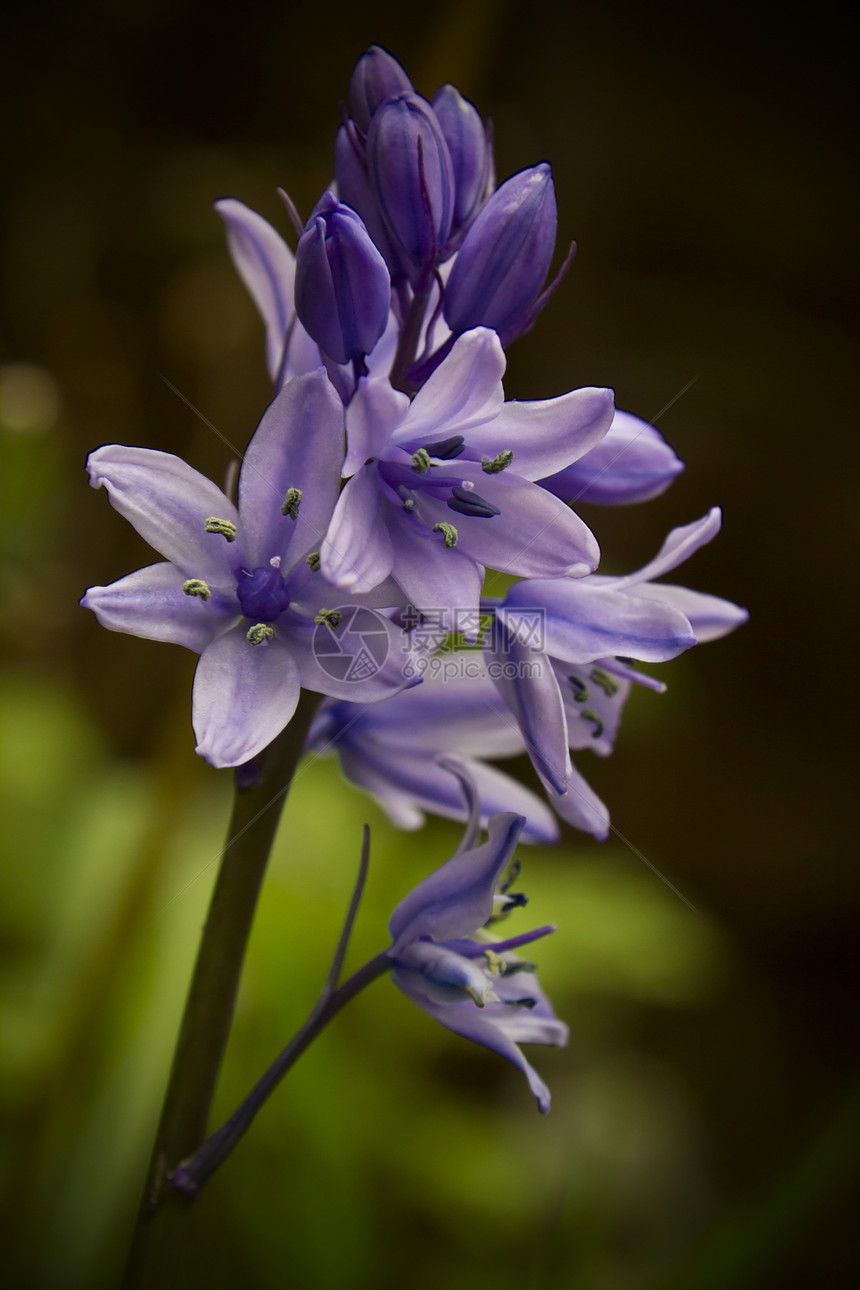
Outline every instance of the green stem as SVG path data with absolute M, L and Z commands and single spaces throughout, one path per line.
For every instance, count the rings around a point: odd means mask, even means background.
M 303 691 L 294 718 L 261 758 L 260 783 L 237 790 L 226 843 L 198 953 L 128 1261 L 123 1290 L 168 1290 L 173 1283 L 189 1212 L 189 1199 L 168 1184 L 168 1177 L 178 1164 L 196 1151 L 205 1138 L 211 1104 L 232 1021 L 239 980 L 258 897 L 286 795 L 302 753 L 305 737 L 320 697 Z
M 259 1110 L 302 1053 L 340 1010 L 366 986 L 391 969 L 392 962 L 387 953 L 382 952 L 359 969 L 339 988 L 325 997 L 322 1006 L 315 1007 L 305 1023 L 271 1065 L 229 1119 L 207 1139 L 188 1161 L 183 1162 L 170 1178 L 173 1186 L 186 1195 L 194 1198 L 206 1181 L 224 1161 L 245 1134 Z

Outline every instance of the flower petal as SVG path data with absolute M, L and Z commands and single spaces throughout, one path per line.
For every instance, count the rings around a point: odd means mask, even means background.
M 374 462 L 360 468 L 345 485 L 337 501 L 327 533 L 320 549 L 321 568 L 325 577 L 345 591 L 357 593 L 368 592 L 385 580 L 392 571 L 396 553 L 383 515 L 387 505 L 381 495 L 378 469 Z
M 215 767 L 228 767 L 241 765 L 262 751 L 286 726 L 294 713 L 300 693 L 299 670 L 288 647 L 276 637 L 260 645 L 251 645 L 246 637 L 247 624 L 243 622 L 211 643 L 201 655 L 195 675 L 193 694 L 193 724 L 198 743 L 196 751 Z
M 466 615 L 474 613 L 476 622 L 485 570 L 470 555 L 455 548 L 447 548 L 439 534 L 424 526 L 416 515 L 396 512 L 389 522 L 395 554 L 393 575 L 411 603 L 418 609 L 453 612 L 460 610 Z
M 608 836 L 610 824 L 609 812 L 604 804 L 573 766 L 565 792 L 559 794 L 545 777 L 541 775 L 550 805 L 562 818 L 575 827 L 591 834 L 599 841 L 604 841 Z
M 545 614 L 545 649 L 551 656 L 571 662 L 588 662 L 606 655 L 621 655 L 652 662 L 664 661 L 674 657 L 697 642 L 686 617 L 671 605 L 634 594 L 636 587 L 626 591 L 619 590 L 619 580 L 596 585 L 589 579 L 530 579 L 517 584 L 508 591 L 505 608 L 498 613 L 503 620 L 509 611 L 543 610 Z
M 714 507 L 702 519 L 674 529 L 670 532 L 657 555 L 651 562 L 638 571 L 624 578 L 612 580 L 618 585 L 639 583 L 655 579 L 670 571 L 685 561 L 703 545 L 711 541 L 720 530 L 722 517 L 720 507 Z
M 289 633 L 291 651 L 298 665 L 302 687 L 313 691 L 359 704 L 374 703 L 397 694 L 406 687 L 417 685 L 421 678 L 412 663 L 412 651 L 408 635 L 377 610 L 345 603 L 331 606 L 343 615 L 335 628 L 309 619 L 299 620 L 298 615 L 285 615 L 279 624 Z
M 408 397 L 401 392 L 393 389 L 387 379 L 361 379 L 347 410 L 346 416 L 348 448 L 343 470 L 344 475 L 348 477 L 356 473 L 368 458 L 379 455 L 402 420 L 409 406 Z
M 502 407 L 504 396 L 501 380 L 506 365 L 504 353 L 496 333 L 486 328 L 478 328 L 467 332 L 456 341 L 450 353 L 417 393 L 393 441 L 403 447 L 415 442 L 418 447 L 430 436 L 465 434 L 475 427 L 495 418 Z
M 633 589 L 635 596 L 668 604 L 683 614 L 689 621 L 698 643 L 719 639 L 747 621 L 749 617 L 748 611 L 728 600 L 675 585 L 659 583 L 645 583 L 636 585 Z
M 523 402 L 507 401 L 494 421 L 470 429 L 465 454 L 474 461 L 484 456 L 492 459 L 505 450 L 513 450 L 512 471 L 526 480 L 540 480 L 569 466 L 595 448 L 608 432 L 614 415 L 614 395 L 611 389 L 585 387 L 549 400 Z
M 488 921 L 493 911 L 495 889 L 499 876 L 510 861 L 525 822 L 523 817 L 509 812 L 492 816 L 488 825 L 489 839 L 482 846 L 455 856 L 431 874 L 405 897 L 392 914 L 388 927 L 394 942 L 389 952 L 393 958 L 408 944 L 425 936 L 439 942 L 471 933 Z
M 208 600 L 183 594 L 184 573 L 171 563 L 165 562 L 143 568 L 109 585 L 89 588 L 81 602 L 82 606 L 92 610 L 103 627 L 143 638 L 177 643 L 199 654 L 240 612 L 235 597 L 211 592 Z
M 206 520 L 212 516 L 238 525 L 237 510 L 217 486 L 176 456 L 161 451 L 107 444 L 88 455 L 87 468 L 93 488 L 106 487 L 111 503 L 152 547 L 177 566 L 189 577 L 220 585 L 231 578 L 231 568 L 243 558 L 239 542 L 228 543 L 221 534 L 205 531 Z
M 291 379 L 277 394 L 263 416 L 245 454 L 239 480 L 239 510 L 242 540 L 252 566 L 265 564 L 272 556 L 280 556 L 284 575 L 312 549 L 318 549 L 328 526 L 340 486 L 340 469 L 343 452 L 343 408 L 323 368 L 317 368 L 314 372 Z M 299 490 L 300 498 L 295 518 L 283 510 L 289 489 Z
M 516 721 L 534 765 L 560 792 L 564 792 L 571 770 L 565 712 L 558 681 L 548 657 L 530 646 L 501 614 L 485 648 L 489 659 L 488 671 Z
M 543 487 L 571 504 L 581 501 L 593 504 L 618 505 L 648 500 L 661 494 L 685 467 L 656 428 L 645 421 L 627 412 L 616 411 L 612 424 L 602 441 L 572 465 L 540 481 Z
M 215 209 L 225 222 L 230 255 L 239 274 L 257 306 L 266 328 L 266 359 L 269 373 L 274 381 L 280 367 L 287 329 L 294 312 L 295 261 L 291 250 L 272 226 L 261 216 L 236 199 L 228 198 L 215 202 Z

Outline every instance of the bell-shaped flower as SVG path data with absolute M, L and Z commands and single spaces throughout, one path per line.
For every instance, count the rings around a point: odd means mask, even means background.
M 557 208 L 551 171 L 548 163 L 541 163 L 507 179 L 482 207 L 463 240 L 446 286 L 443 310 L 447 324 L 456 336 L 478 326 L 490 327 L 500 335 L 504 346 L 531 326 L 539 308 L 538 297 L 547 274 L 555 246 L 557 226 Z
M 392 575 L 415 607 L 468 610 L 478 608 L 484 565 L 524 577 L 584 576 L 596 567 L 600 551 L 589 529 L 570 508 L 534 482 L 568 465 L 600 441 L 612 420 L 613 402 L 610 390 L 586 388 L 546 401 L 505 403 L 502 380 L 506 360 L 497 334 L 487 329 L 476 329 L 461 338 L 411 402 L 382 379 L 362 380 L 347 411 L 348 450 L 344 473 L 350 478 L 341 495 L 321 555 L 323 572 L 337 585 L 356 593 L 368 591 Z
M 412 84 L 404 69 L 392 55 L 378 45 L 372 45 L 359 58 L 351 75 L 348 100 L 351 116 L 361 131 L 366 134 L 373 114 L 383 101 L 403 93 L 413 93 Z
M 201 654 L 194 681 L 193 718 L 199 753 L 217 767 L 245 763 L 267 746 L 292 718 L 302 686 L 321 693 L 369 702 L 411 683 L 404 675 L 404 634 L 382 614 L 373 614 L 374 628 L 388 637 L 384 661 L 365 678 L 338 675 L 320 659 L 320 634 L 350 631 L 355 605 L 324 581 L 316 554 L 338 495 L 343 444 L 343 408 L 322 369 L 284 385 L 265 413 L 246 451 L 239 477 L 238 507 L 214 484 L 171 453 L 114 445 L 99 448 L 87 459 L 91 485 L 106 488 L 111 503 L 165 559 L 107 586 L 90 588 L 81 602 L 109 629 L 180 644 Z M 397 589 L 389 599 L 382 588 L 376 603 L 393 604 L 402 597 Z
M 496 613 L 496 627 L 487 640 L 488 670 L 518 721 L 531 758 L 545 786 L 551 804 L 565 820 L 599 837 L 607 836 L 609 813 L 571 766 L 568 748 L 592 744 L 600 751 L 608 752 L 630 681 L 660 689 L 660 684 L 636 671 L 637 662 L 658 663 L 671 659 L 698 642 L 719 638 L 747 620 L 747 612 L 727 600 L 654 581 L 684 561 L 719 531 L 721 515 L 716 507 L 700 521 L 672 530 L 655 559 L 638 572 L 622 577 L 595 575 L 580 579 L 527 579 L 512 586 Z
M 481 651 L 465 651 L 430 660 L 420 685 L 377 704 L 368 705 L 333 699 L 324 701 L 314 719 L 308 738 L 308 750 L 321 754 L 336 752 L 346 779 L 374 797 L 396 826 L 414 831 L 424 823 L 425 812 L 447 818 L 465 819 L 468 813 L 456 781 L 446 767 L 446 759 L 455 756 L 469 769 L 480 804 L 480 820 L 484 827 L 492 814 L 507 808 L 526 818 L 522 838 L 523 842 L 552 843 L 560 830 L 552 813 L 538 796 L 487 760 L 520 756 L 527 750 L 515 720 L 487 675 Z
M 295 279 L 295 307 L 298 318 L 323 351 L 338 364 L 361 359 L 373 349 L 388 324 L 390 305 L 390 277 L 383 258 L 371 240 L 361 218 L 329 191 L 324 194 L 308 222 L 297 247 Z
M 451 159 L 454 179 L 454 205 L 451 233 L 446 251 L 451 251 L 459 245 L 487 195 L 492 173 L 492 152 L 486 129 L 477 108 L 467 100 L 450 84 L 439 89 L 432 99 L 432 107 L 442 129 Z
M 628 412 L 616 410 L 612 425 L 603 440 L 575 463 L 561 471 L 540 481 L 540 485 L 571 505 L 581 501 L 592 504 L 619 505 L 649 500 L 661 494 L 683 469 L 684 465 L 654 426 Z
M 534 965 L 520 960 L 511 952 L 556 930 L 551 924 L 511 937 L 499 936 L 499 923 L 509 910 L 525 903 L 524 895 L 510 893 L 501 876 L 509 864 L 525 820 L 511 812 L 494 815 L 489 821 L 487 842 L 477 846 L 476 806 L 473 799 L 473 820 L 456 855 L 411 891 L 393 913 L 388 927 L 394 941 L 388 953 L 393 962 L 391 978 L 395 985 L 429 1015 L 454 1032 L 501 1055 L 524 1073 L 541 1112 L 550 1110 L 550 1091 L 520 1050 L 519 1043 L 565 1046 L 569 1029 L 558 1019 L 538 983 Z M 468 773 L 461 775 L 468 787 Z
M 454 208 L 455 185 L 453 169 L 445 138 L 434 111 L 423 98 L 413 93 L 385 100 L 374 114 L 369 126 L 366 149 L 369 179 L 390 240 L 412 286 L 419 290 L 428 286 L 438 258 L 450 234 Z

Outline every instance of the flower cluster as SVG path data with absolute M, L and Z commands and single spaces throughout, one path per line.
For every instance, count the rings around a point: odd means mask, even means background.
M 615 408 L 612 390 L 589 386 L 535 402 L 504 399 L 505 347 L 531 327 L 571 261 L 545 286 L 555 252 L 557 215 L 552 170 L 542 161 L 496 185 L 490 133 L 476 108 L 449 84 L 425 100 L 390 53 L 373 46 L 357 62 L 334 147 L 333 180 L 303 225 L 285 193 L 298 233 L 296 253 L 266 220 L 234 198 L 217 202 L 233 260 L 261 314 L 274 395 L 243 457 L 237 501 L 169 453 L 110 445 L 90 455 L 89 478 L 165 560 L 86 594 L 82 602 L 110 629 L 181 644 L 201 654 L 192 697 L 197 751 L 216 767 L 240 766 L 261 753 L 291 719 L 302 687 L 326 695 L 308 735 L 308 749 L 336 749 L 348 778 L 377 797 L 400 826 L 417 827 L 426 811 L 461 818 L 467 813 L 451 771 L 451 756 L 476 793 L 475 814 L 491 831 L 484 848 L 469 847 L 407 898 L 392 917 L 394 980 L 442 1023 L 501 1052 L 524 1068 L 543 1110 L 547 1092 L 516 1047 L 516 1038 L 559 1044 L 564 1032 L 530 975 L 505 957 L 516 942 L 475 931 L 493 915 L 495 886 L 517 837 L 544 843 L 558 836 L 557 816 L 600 839 L 608 836 L 609 812 L 571 761 L 571 752 L 611 753 L 626 700 L 635 685 L 660 691 L 664 684 L 638 670 L 729 632 L 747 616 L 731 602 L 659 581 L 718 533 L 719 510 L 671 532 L 654 561 L 627 577 L 603 575 L 597 539 L 573 508 L 578 501 L 619 506 L 654 498 L 684 469 L 655 426 Z M 526 753 L 546 790 L 544 801 L 488 762 Z M 502 600 L 488 595 L 488 568 L 515 579 Z

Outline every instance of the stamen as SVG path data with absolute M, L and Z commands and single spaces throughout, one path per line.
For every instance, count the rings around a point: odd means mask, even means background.
M 320 551 L 312 552 L 306 557 L 306 562 L 310 567 L 312 571 L 319 571 L 321 562 L 320 559 Z
M 275 636 L 274 629 L 270 624 L 258 623 L 249 629 L 246 635 L 246 639 L 254 646 L 262 645 L 266 643 Z
M 281 565 L 281 556 L 272 556 L 269 561 L 269 565 L 274 569 L 279 570 Z
M 604 723 L 596 713 L 591 709 L 585 709 L 582 713 L 582 717 L 594 725 L 594 729 L 592 733 L 592 738 L 596 739 L 602 736 L 604 729 Z
M 403 508 L 408 512 L 413 512 L 415 507 L 415 498 L 409 489 L 403 484 L 398 484 L 396 491 L 403 503 Z
M 318 625 L 325 624 L 333 629 L 340 625 L 343 616 L 341 611 L 321 608 L 313 621 Z
M 507 1000 L 503 1001 L 506 1006 L 517 1007 L 524 1007 L 528 1009 L 531 1009 L 535 1007 L 537 1003 L 536 999 L 529 997 L 525 997 L 517 1000 Z
M 590 674 L 590 679 L 604 690 L 607 697 L 612 698 L 617 692 L 619 688 L 619 684 L 612 678 L 608 672 L 601 668 L 594 668 Z
M 479 1008 L 483 1008 L 485 1005 L 485 997 L 473 986 L 463 986 L 462 988 L 473 1000 Z
M 425 473 L 430 469 L 431 463 L 429 454 L 425 448 L 421 448 L 412 454 L 412 470 L 416 473 L 421 474 Z
M 234 542 L 236 535 L 236 525 L 232 522 L 215 517 L 210 517 L 205 520 L 205 532 L 219 534 L 225 538 L 227 542 Z
M 503 976 L 512 976 L 521 972 L 537 972 L 537 964 L 524 960 L 501 960 L 501 971 Z
M 456 512 L 478 518 L 491 518 L 500 514 L 499 508 L 487 501 L 477 493 L 460 485 L 454 485 L 452 489 L 452 497 L 447 500 L 448 507 Z
M 514 455 L 513 450 L 504 450 L 491 460 L 482 456 L 481 461 L 482 470 L 488 474 L 492 474 L 499 473 L 505 469 L 511 464 Z
M 491 949 L 484 950 L 484 956 L 487 962 L 489 972 L 492 975 L 504 974 L 504 961 Z
M 589 689 L 579 677 L 571 675 L 568 678 L 570 684 L 574 691 L 574 698 L 576 702 L 582 703 L 588 701 L 590 694 Z
M 465 444 L 464 435 L 454 435 L 440 441 L 425 443 L 423 450 L 430 455 L 443 460 L 451 460 L 461 455 L 464 450 Z
M 445 547 L 450 549 L 456 546 L 458 541 L 458 530 L 454 525 L 446 522 L 440 522 L 433 525 L 433 532 L 442 532 Z
M 182 591 L 189 596 L 196 596 L 200 598 L 205 602 L 210 598 L 210 589 L 205 581 L 197 579 L 188 579 L 183 584 Z
M 634 667 L 638 666 L 638 660 L 624 656 L 616 656 L 618 662 L 627 667 Z
M 297 519 L 299 508 L 302 498 L 302 490 L 291 486 L 287 491 L 284 502 L 281 508 L 281 513 L 285 516 L 295 520 Z

